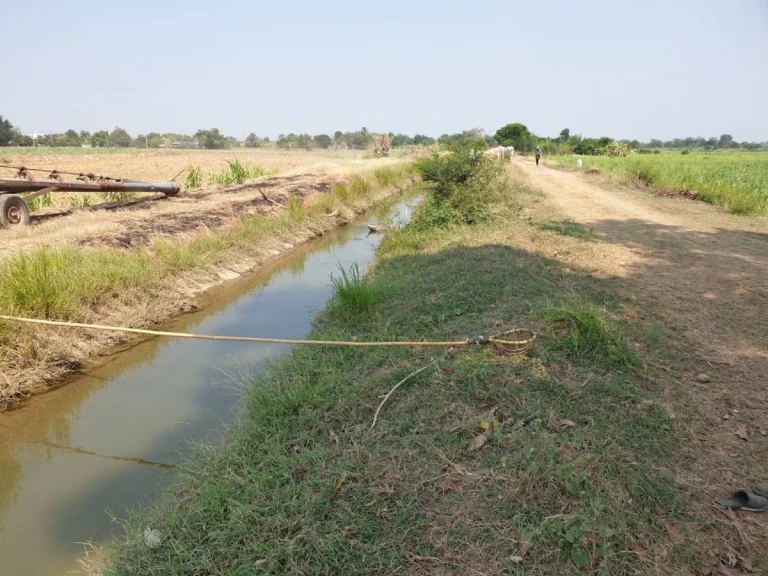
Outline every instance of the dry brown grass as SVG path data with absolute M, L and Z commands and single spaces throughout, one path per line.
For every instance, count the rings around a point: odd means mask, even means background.
M 30 148 L 3 149 L 2 157 L 14 165 L 23 165 L 35 168 L 55 168 L 60 171 L 81 172 L 92 172 L 107 176 L 158 181 L 169 180 L 189 166 L 198 166 L 206 173 L 217 172 L 227 167 L 227 160 L 238 159 L 244 164 L 255 164 L 284 171 L 316 171 L 317 167 L 337 168 L 345 170 L 352 166 L 360 166 L 366 164 L 365 151 L 344 150 L 336 151 L 283 151 L 271 149 L 260 149 L 240 148 L 224 150 L 200 150 L 128 149 L 124 151 L 91 149 L 85 150 L 47 149 L 43 153 Z M 11 174 L 10 170 L 0 168 L 0 173 Z

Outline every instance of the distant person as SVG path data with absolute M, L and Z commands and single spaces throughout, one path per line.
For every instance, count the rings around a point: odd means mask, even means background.
M 579 170 L 582 166 L 582 160 L 580 157 L 577 161 L 577 167 Z
M 538 166 L 540 161 L 541 155 L 541 150 L 540 146 L 537 146 L 536 149 L 535 155 L 536 165 Z

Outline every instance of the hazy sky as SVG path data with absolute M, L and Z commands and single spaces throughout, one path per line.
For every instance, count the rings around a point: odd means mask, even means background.
M 133 134 L 151 131 L 193 133 L 197 128 L 217 126 L 226 134 L 244 138 L 249 132 L 271 136 L 291 132 L 327 133 L 360 129 L 439 135 L 479 126 L 492 133 L 507 122 L 522 122 L 539 135 L 556 135 L 564 126 L 584 135 L 642 139 L 731 134 L 738 140 L 768 141 L 768 0 L 386 0 L 264 1 L 204 0 L 27 0 L 0 0 L 2 55 L 0 62 L 0 113 L 26 132 L 123 127 Z

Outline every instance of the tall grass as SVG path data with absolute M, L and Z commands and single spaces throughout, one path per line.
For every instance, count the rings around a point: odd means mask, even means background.
M 44 195 L 34 199 L 27 203 L 29 208 L 30 212 L 36 212 L 42 209 L 52 207 L 56 204 L 53 198 L 50 193 Z
M 695 191 L 699 199 L 717 205 L 734 214 L 768 214 L 768 152 L 743 153 L 710 153 L 639 155 L 631 155 L 626 157 L 582 156 L 583 167 L 618 175 L 626 183 L 683 191 Z M 575 169 L 576 160 L 573 156 L 547 157 L 546 161 Z
M 370 307 L 376 302 L 376 295 L 371 285 L 366 282 L 361 273 L 358 264 L 354 263 L 347 271 L 339 262 L 338 266 L 339 276 L 330 275 L 335 298 L 342 307 L 342 308 L 353 311 L 360 311 Z
M 100 193 L 100 196 L 103 202 L 108 203 L 117 203 L 122 202 L 133 199 L 137 196 L 137 192 L 125 191 L 109 191 Z
M 309 209 L 310 208 L 310 213 L 330 214 L 334 212 L 337 208 L 335 197 L 331 194 L 321 194 L 312 199 Z
M 91 195 L 86 193 L 81 195 L 75 195 L 69 198 L 70 207 L 73 210 L 81 209 L 91 207 L 93 200 Z
M 332 185 L 332 194 L 339 200 L 343 202 L 348 200 L 349 196 L 349 190 L 345 184 L 341 182 L 337 182 Z
M 277 170 L 274 170 L 255 165 L 242 165 L 238 159 L 227 161 L 229 167 L 219 172 L 210 176 L 210 181 L 212 184 L 227 185 L 241 184 L 247 181 L 259 178 L 268 175 L 275 174 Z
M 159 277 L 159 269 L 145 251 L 120 251 L 105 249 L 94 249 L 86 250 L 73 247 L 58 248 L 41 248 L 5 261 L 0 266 L 0 309 L 7 313 L 46 318 L 58 318 L 69 319 L 80 316 L 82 312 L 102 298 L 117 294 L 123 289 L 146 286 Z
M 202 187 L 203 178 L 202 171 L 199 166 L 190 166 L 187 172 L 185 183 L 185 189 L 198 189 Z
M 354 175 L 351 180 L 349 188 L 350 192 L 355 196 L 360 197 L 364 197 L 370 194 L 373 190 L 373 186 L 368 176 L 366 175 Z
M 302 203 L 299 199 L 292 195 L 291 195 L 288 201 L 288 211 L 292 219 L 297 222 L 300 222 L 304 220 L 306 216 L 306 213 Z

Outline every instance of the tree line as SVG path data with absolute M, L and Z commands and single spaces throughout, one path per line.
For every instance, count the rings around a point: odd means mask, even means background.
M 24 134 L 8 120 L 0 116 L 0 146 L 28 146 L 39 145 L 59 147 L 90 147 L 147 148 L 189 147 L 209 149 L 224 149 L 238 147 L 292 149 L 335 149 L 344 148 L 362 150 L 372 148 L 373 134 L 365 128 L 349 132 L 337 131 L 333 134 L 281 134 L 275 141 L 252 133 L 242 142 L 236 138 L 222 134 L 218 128 L 201 129 L 192 134 L 150 132 L 132 137 L 124 128 L 116 127 L 111 131 L 102 130 L 94 132 L 69 130 L 63 133 L 39 135 L 36 142 L 31 136 Z M 738 142 L 729 134 L 709 138 L 697 137 L 678 138 L 666 141 L 652 139 L 646 142 L 635 140 L 617 140 L 607 136 L 596 138 L 572 135 L 567 127 L 555 137 L 538 136 L 530 131 L 524 124 L 512 123 L 501 128 L 493 135 L 486 134 L 483 129 L 476 128 L 453 134 L 444 134 L 437 138 L 419 134 L 413 135 L 389 133 L 394 148 L 410 146 L 432 146 L 436 144 L 445 147 L 482 141 L 486 146 L 511 145 L 521 152 L 529 152 L 539 145 L 546 154 L 566 154 L 599 155 L 618 150 L 634 150 L 640 153 L 650 153 L 662 148 L 687 150 L 694 149 L 714 150 L 719 149 L 768 149 L 768 142 Z
M 738 142 L 729 134 L 709 138 L 697 137 L 680 138 L 667 141 L 654 139 L 644 142 L 638 140 L 616 139 L 605 136 L 597 138 L 584 137 L 578 134 L 572 136 L 568 128 L 563 129 L 556 137 L 536 136 L 524 124 L 516 123 L 507 125 L 497 131 L 493 139 L 498 144 L 507 146 L 512 145 L 517 151 L 528 152 L 539 146 L 545 154 L 607 155 L 616 154 L 622 155 L 632 150 L 642 153 L 652 153 L 662 148 L 673 149 L 680 149 L 684 152 L 693 149 L 713 150 L 720 149 L 743 149 L 747 150 L 768 149 L 768 142 Z

